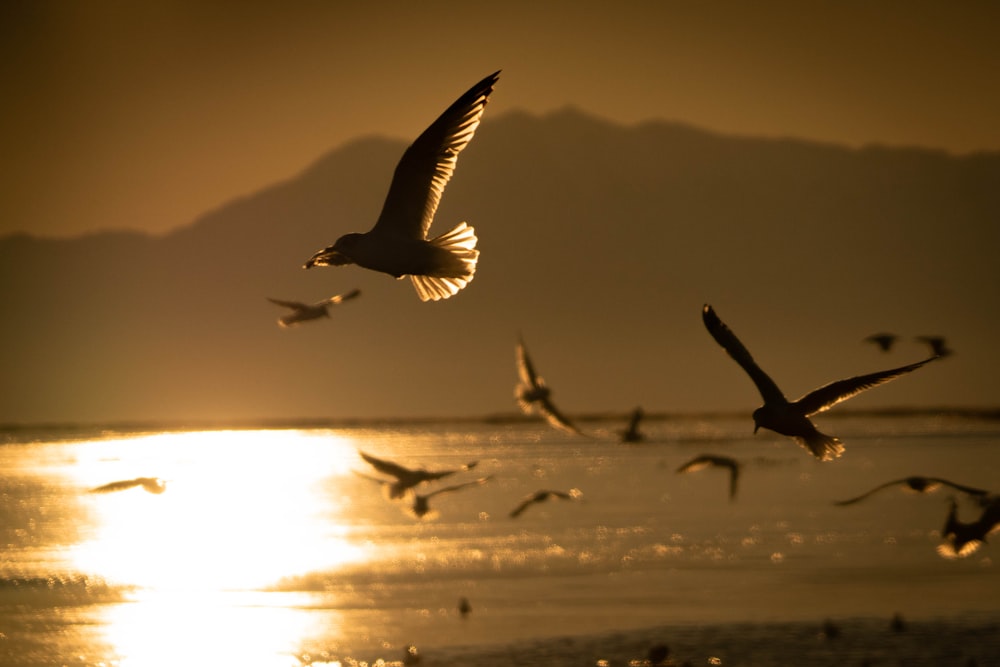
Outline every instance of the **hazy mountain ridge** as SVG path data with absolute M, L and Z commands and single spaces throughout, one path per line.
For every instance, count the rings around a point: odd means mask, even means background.
M 522 331 L 540 369 L 556 390 L 556 399 L 568 412 L 624 409 L 641 402 L 650 410 L 716 409 L 756 405 L 756 391 L 700 327 L 699 306 L 709 300 L 792 396 L 833 378 L 923 356 L 915 344 L 892 356 L 877 355 L 857 341 L 878 328 L 907 334 L 947 332 L 962 348 L 956 358 L 883 392 L 884 403 L 1000 403 L 1000 388 L 990 377 L 995 366 L 1000 274 L 992 255 L 1000 244 L 1000 154 L 953 155 L 920 149 L 848 148 L 793 140 L 729 137 L 665 122 L 622 127 L 568 109 L 542 117 L 514 112 L 484 121 L 443 198 L 432 232 L 438 235 L 464 219 L 476 228 L 483 253 L 475 281 L 447 303 L 421 304 L 409 284 L 353 267 L 301 270 L 304 259 L 345 232 L 367 230 L 376 217 L 405 142 L 363 138 L 330 152 L 289 180 L 230 202 L 163 237 L 114 232 L 65 241 L 21 236 L 0 239 L 0 282 L 6 337 L 1 421 L 323 417 L 490 414 L 511 408 L 514 338 Z M 313 300 L 360 286 L 363 298 L 334 309 L 331 320 L 281 332 L 273 321 L 281 312 L 263 297 Z M 965 307 L 969 291 L 977 292 L 982 309 Z

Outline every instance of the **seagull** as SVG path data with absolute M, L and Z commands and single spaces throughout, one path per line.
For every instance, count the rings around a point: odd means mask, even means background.
M 929 493 L 935 491 L 943 485 L 972 496 L 981 497 L 988 495 L 988 491 L 962 485 L 939 478 L 916 476 L 911 476 L 905 478 L 894 480 L 879 485 L 859 496 L 846 500 L 833 502 L 834 505 L 842 506 L 851 505 L 867 498 L 878 491 L 892 486 L 901 485 L 904 489 L 919 493 Z
M 334 244 L 316 253 L 305 262 L 304 267 L 354 264 L 398 278 L 409 276 L 421 301 L 446 299 L 454 295 L 473 279 L 479 252 L 476 248 L 477 238 L 472 227 L 463 222 L 444 234 L 428 240 L 427 235 L 443 192 L 456 167 L 458 155 L 472 139 L 500 73 L 498 70 L 473 86 L 455 102 L 408 147 L 397 166 L 379 218 L 369 232 L 343 235 Z
M 775 383 L 756 363 L 748 351 L 734 334 L 720 319 L 710 305 L 703 306 L 703 321 L 710 334 L 744 370 L 754 382 L 764 401 L 764 405 L 753 412 L 754 432 L 763 427 L 793 438 L 820 460 L 827 461 L 840 456 L 845 448 L 839 439 L 819 432 L 808 417 L 825 410 L 864 391 L 915 370 L 938 357 L 931 357 L 922 361 L 896 368 L 832 382 L 812 391 L 793 402 L 789 402 Z
M 107 493 L 121 491 L 137 487 L 141 487 L 146 491 L 153 494 L 162 494 L 166 489 L 166 482 L 160 478 L 148 477 L 140 477 L 135 479 L 115 481 L 92 489 L 88 493 Z
M 388 483 L 383 480 L 375 480 L 388 484 L 389 497 L 393 499 L 402 498 L 408 490 L 417 486 L 422 483 L 441 479 L 459 472 L 471 470 L 476 467 L 479 461 L 474 461 L 452 470 L 430 471 L 422 469 L 409 469 L 399 464 L 372 456 L 364 452 L 359 452 L 360 456 L 377 470 L 382 473 L 396 478 L 394 482 Z
M 442 488 L 426 494 L 414 494 L 414 499 L 410 511 L 416 518 L 421 519 L 433 514 L 429 504 L 430 499 L 440 494 L 453 492 L 470 487 L 484 484 L 490 480 L 493 476 L 488 476 L 471 481 Z
M 916 340 L 929 346 L 933 354 L 937 357 L 943 357 L 951 355 L 953 352 L 947 345 L 946 340 L 943 336 L 927 335 L 917 336 Z
M 884 352 L 888 352 L 899 337 L 895 334 L 889 333 L 878 333 L 867 336 L 864 340 L 864 342 L 869 342 L 876 345 Z
M 300 302 L 280 300 L 268 297 L 268 300 L 275 304 L 292 310 L 293 312 L 284 315 L 278 319 L 278 324 L 283 328 L 294 326 L 302 322 L 329 316 L 329 306 L 335 304 L 352 299 L 360 295 L 360 290 L 356 289 L 347 293 L 333 296 L 313 304 L 308 304 Z
M 706 454 L 695 457 L 678 468 L 675 472 L 680 474 L 692 472 L 711 466 L 729 469 L 730 482 L 729 489 L 729 497 L 731 502 L 735 498 L 737 491 L 737 487 L 740 470 L 740 464 L 735 460 L 729 457 Z
M 937 547 L 937 552 L 943 557 L 948 559 L 963 558 L 977 551 L 981 545 L 985 543 L 988 535 L 1000 529 L 1000 496 L 991 496 L 983 502 L 984 510 L 976 521 L 967 523 L 957 520 L 957 504 L 954 498 L 951 499 L 949 513 L 942 531 L 942 536 L 946 541 Z
M 532 505 L 544 502 L 551 498 L 556 498 L 564 500 L 573 500 L 579 498 L 583 494 L 577 489 L 572 489 L 568 492 L 553 490 L 539 490 L 529 495 L 516 507 L 508 514 L 512 518 L 516 518 Z
M 554 427 L 572 434 L 583 435 L 581 431 L 564 416 L 555 406 L 550 399 L 551 392 L 541 377 L 537 375 L 522 339 L 519 339 L 516 349 L 516 359 L 519 382 L 515 389 L 515 397 L 522 411 L 529 415 L 536 410 Z
M 632 412 L 628 426 L 623 430 L 619 432 L 623 443 L 633 443 L 643 441 L 644 435 L 639 431 L 638 426 L 644 414 L 641 407 L 636 407 L 634 411 Z

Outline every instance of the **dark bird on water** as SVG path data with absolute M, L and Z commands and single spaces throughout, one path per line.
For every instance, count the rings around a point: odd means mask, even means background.
M 417 518 L 423 519 L 432 513 L 429 503 L 430 499 L 441 494 L 454 492 L 460 490 L 471 487 L 483 485 L 493 477 L 489 476 L 472 481 L 458 484 L 442 488 L 426 494 L 418 494 L 414 493 L 413 499 L 413 503 L 410 509 L 411 513 Z
M 880 350 L 887 352 L 891 349 L 894 343 L 899 339 L 898 335 L 890 333 L 878 333 L 867 336 L 863 341 L 872 343 L 878 346 Z
M 379 217 L 372 229 L 364 233 L 352 233 L 342 236 L 332 245 L 316 253 L 305 262 L 304 267 L 354 264 L 398 278 L 409 276 L 421 301 L 447 299 L 462 289 L 473 279 L 479 254 L 474 228 L 463 222 L 444 234 L 428 240 L 427 235 L 442 195 L 456 167 L 458 155 L 472 140 L 500 71 L 481 80 L 459 98 L 408 147 L 397 166 Z
M 508 514 L 512 518 L 517 518 L 531 506 L 545 502 L 551 498 L 555 498 L 565 500 L 573 500 L 578 498 L 583 494 L 577 489 L 572 489 L 568 492 L 553 490 L 539 490 L 531 494 L 527 497 Z
M 566 417 L 556 408 L 551 399 L 551 391 L 546 384 L 543 378 L 537 374 L 524 344 L 523 339 L 519 339 L 516 349 L 516 362 L 519 381 L 515 388 L 515 398 L 520 408 L 527 414 L 531 414 L 536 411 L 544 417 L 551 426 L 572 434 L 582 435 L 581 431 Z
M 89 493 L 107 493 L 121 491 L 139 487 L 148 492 L 154 494 L 162 494 L 166 489 L 166 482 L 160 478 L 150 477 L 141 477 L 132 479 L 116 481 L 91 489 Z
M 942 486 L 946 486 L 974 497 L 984 497 L 989 493 L 985 490 L 979 489 L 962 485 L 940 478 L 917 476 L 911 476 L 904 478 L 890 481 L 879 485 L 856 497 L 840 501 L 835 501 L 833 505 L 844 506 L 856 503 L 869 497 L 879 491 L 894 486 L 900 486 L 906 490 L 919 493 L 931 493 Z
M 909 365 L 832 382 L 812 391 L 793 402 L 789 402 L 773 380 L 759 367 L 750 354 L 733 332 L 720 319 L 709 304 L 703 307 L 703 321 L 710 334 L 743 369 L 751 378 L 764 400 L 764 405 L 753 411 L 754 433 L 761 427 L 791 437 L 820 460 L 831 460 L 843 454 L 844 447 L 839 439 L 820 432 L 810 420 L 809 416 L 823 411 L 866 390 L 885 383 L 919 368 L 938 357 L 933 357 Z
M 641 407 L 636 407 L 631 414 L 629 422 L 626 429 L 619 431 L 622 443 L 634 443 L 644 441 L 644 435 L 639 429 L 639 424 L 643 417 L 644 413 Z
M 403 497 L 407 491 L 423 483 L 438 480 L 452 475 L 459 472 L 469 471 L 476 467 L 479 461 L 474 461 L 457 468 L 445 470 L 430 471 L 423 469 L 411 469 L 394 462 L 378 458 L 364 452 L 359 451 L 360 456 L 377 470 L 382 473 L 395 478 L 395 482 L 385 482 L 381 480 L 376 480 L 387 484 L 389 497 L 395 499 Z
M 355 289 L 344 294 L 336 295 L 312 304 L 300 302 L 281 300 L 268 297 L 268 300 L 275 304 L 292 310 L 293 311 L 277 319 L 279 324 L 283 328 L 293 326 L 305 321 L 329 317 L 329 306 L 352 299 L 360 295 L 360 290 Z
M 729 457 L 707 454 L 703 454 L 696 457 L 685 463 L 676 470 L 676 473 L 683 474 L 697 471 L 712 466 L 727 469 L 729 472 L 729 497 L 731 502 L 736 497 L 740 468 L 740 464 L 736 460 Z

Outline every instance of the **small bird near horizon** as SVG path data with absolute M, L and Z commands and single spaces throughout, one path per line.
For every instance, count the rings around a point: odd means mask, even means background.
M 419 519 L 432 518 L 437 514 L 430 507 L 429 503 L 430 499 L 440 494 L 449 493 L 475 486 L 479 486 L 488 482 L 492 477 L 492 475 L 483 478 L 442 488 L 426 494 L 418 494 L 414 493 L 412 506 L 409 508 L 412 515 Z
M 894 486 L 900 486 L 905 490 L 918 493 L 930 493 L 943 486 L 947 486 L 968 495 L 976 497 L 985 497 L 989 493 L 985 490 L 979 489 L 958 484 L 941 478 L 917 476 L 916 475 L 883 483 L 856 497 L 840 501 L 835 501 L 833 505 L 842 506 L 854 504 L 867 498 L 879 491 Z
M 917 341 L 922 343 L 928 345 L 933 355 L 940 357 L 950 356 L 954 352 L 947 345 L 946 337 L 935 335 L 923 335 L 915 337 Z
M 515 388 L 515 398 L 522 411 L 527 414 L 531 414 L 536 411 L 552 426 L 560 430 L 577 435 L 584 435 L 573 423 L 558 410 L 551 400 L 551 391 L 546 384 L 544 379 L 537 374 L 524 344 L 523 339 L 519 339 L 516 348 L 516 362 L 519 381 Z
M 567 492 L 556 490 L 551 490 L 545 489 L 539 490 L 529 495 L 510 512 L 510 518 L 517 518 L 531 506 L 545 502 L 551 498 L 555 498 L 563 500 L 575 500 L 582 496 L 582 492 L 578 489 L 574 488 Z
M 166 489 L 166 482 L 160 478 L 150 477 L 140 477 L 132 479 L 116 481 L 91 489 L 88 493 L 108 493 L 121 491 L 139 487 L 152 494 L 162 494 Z
M 701 470 L 710 466 L 727 469 L 729 472 L 729 498 L 731 502 L 735 499 L 737 492 L 737 488 L 741 464 L 735 460 L 729 457 L 707 454 L 702 454 L 688 461 L 678 468 L 675 472 L 679 474 L 684 474 Z
M 881 351 L 886 352 L 890 351 L 895 342 L 899 339 L 898 335 L 890 333 L 878 333 L 867 336 L 864 340 L 864 342 L 869 342 L 878 346 Z
M 644 415 L 642 407 L 636 407 L 630 416 L 629 423 L 625 429 L 619 431 L 621 442 L 626 443 L 634 443 L 641 442 L 645 437 L 643 433 L 639 430 L 639 424 Z
M 374 480 L 386 484 L 390 499 L 402 498 L 407 491 L 423 483 L 438 480 L 452 475 L 459 472 L 469 471 L 476 467 L 479 461 L 473 461 L 464 465 L 459 468 L 435 471 L 430 471 L 423 469 L 410 469 L 394 462 L 378 458 L 359 450 L 359 455 L 367 462 L 380 472 L 395 478 L 395 482 L 389 482 L 385 480 Z
M 708 331 L 716 341 L 743 369 L 755 384 L 764 401 L 764 405 L 753 411 L 754 433 L 762 427 L 790 437 L 822 461 L 828 461 L 840 456 L 844 450 L 843 444 L 835 437 L 821 433 L 809 419 L 811 415 L 824 411 L 866 390 L 885 383 L 919 368 L 938 357 L 933 357 L 909 365 L 832 382 L 814 390 L 793 402 L 789 402 L 776 384 L 757 364 L 748 351 L 727 325 L 722 322 L 710 305 L 703 306 L 703 321 Z
M 283 328 L 292 327 L 302 322 L 321 318 L 329 316 L 329 306 L 352 299 L 360 295 L 360 290 L 355 289 L 344 294 L 336 295 L 312 304 L 308 304 L 301 302 L 281 300 L 267 297 L 268 301 L 278 305 L 292 310 L 292 312 L 282 316 L 278 320 L 278 324 Z
M 473 279 L 479 254 L 474 228 L 463 222 L 444 234 L 428 240 L 427 235 L 442 195 L 456 167 L 458 155 L 472 139 L 500 73 L 496 71 L 476 84 L 460 97 L 407 148 L 396 168 L 380 216 L 369 232 L 342 235 L 334 244 L 316 253 L 305 262 L 304 267 L 356 264 L 364 268 L 388 274 L 398 279 L 409 276 L 421 301 L 446 299 L 456 294 Z

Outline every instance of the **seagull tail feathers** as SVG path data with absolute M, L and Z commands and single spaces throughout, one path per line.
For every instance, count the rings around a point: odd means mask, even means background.
M 411 275 L 410 277 L 419 297 L 423 301 L 447 299 L 462 289 L 473 279 L 479 254 L 475 246 L 478 240 L 472 227 L 463 222 L 451 230 L 429 241 L 431 245 L 448 253 L 447 261 L 432 275 Z
M 841 441 L 835 437 L 824 434 L 817 431 L 807 436 L 796 438 L 802 446 L 809 450 L 815 457 L 823 461 L 830 461 L 841 456 L 845 450 L 845 448 Z

